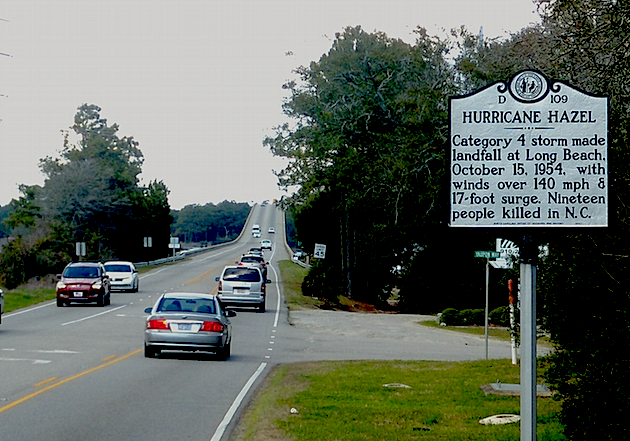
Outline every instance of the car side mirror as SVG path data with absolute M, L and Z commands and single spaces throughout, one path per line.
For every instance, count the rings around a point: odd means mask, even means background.
M 218 281 L 216 282 L 220 281 L 220 277 L 216 277 L 215 281 Z
M 273 282 L 269 279 L 266 279 L 265 282 L 267 283 L 271 283 Z
M 59 280 L 63 277 L 62 276 L 61 274 L 57 274 L 57 280 Z
M 236 311 L 232 310 L 226 310 L 225 313 L 226 317 L 235 317 L 237 315 Z
M 150 307 L 148 308 L 147 308 L 143 311 L 146 313 L 150 314 L 152 310 L 152 308 Z

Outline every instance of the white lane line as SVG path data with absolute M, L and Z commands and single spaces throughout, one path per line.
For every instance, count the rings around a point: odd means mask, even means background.
M 0 361 L 27 361 L 32 363 L 33 364 L 47 364 L 53 362 L 50 360 L 28 359 L 22 358 L 0 358 Z
M 251 376 L 238 395 L 219 425 L 210 441 L 220 441 L 225 431 L 243 400 L 255 381 L 262 373 L 267 365 L 267 363 L 261 363 L 256 372 Z
M 3 319 L 9 318 L 15 316 L 22 314 L 40 309 L 46 307 L 51 306 L 55 304 L 54 300 L 53 302 L 48 303 L 35 307 L 29 309 L 23 310 L 8 314 L 3 316 Z
M 123 308 L 127 306 L 128 305 L 123 305 L 116 308 L 106 310 L 106 311 L 90 316 L 84 317 L 80 319 L 64 323 L 60 326 L 63 326 L 80 322 L 100 316 Z

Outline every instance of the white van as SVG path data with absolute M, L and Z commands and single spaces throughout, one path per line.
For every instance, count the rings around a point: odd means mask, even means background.
M 260 226 L 257 224 L 255 224 L 252 229 L 252 236 L 256 238 L 260 238 L 261 237 L 261 233 Z

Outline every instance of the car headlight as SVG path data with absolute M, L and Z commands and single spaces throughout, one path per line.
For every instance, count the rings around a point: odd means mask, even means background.
M 93 289 L 97 289 L 97 290 L 102 288 L 102 282 L 98 281 L 100 282 L 95 282 L 92 286 Z
M 56 286 L 57 291 L 58 290 L 60 289 L 64 289 L 66 288 L 66 284 L 61 282 L 58 282 Z

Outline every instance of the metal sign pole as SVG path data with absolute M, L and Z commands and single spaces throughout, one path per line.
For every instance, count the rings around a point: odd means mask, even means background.
M 521 281 L 521 366 L 520 370 L 521 376 L 520 404 L 521 412 L 521 441 L 536 441 L 536 419 L 537 415 L 536 408 L 536 333 L 536 260 L 538 251 L 536 245 L 532 242 L 531 237 L 526 236 L 521 251 L 520 277 Z

